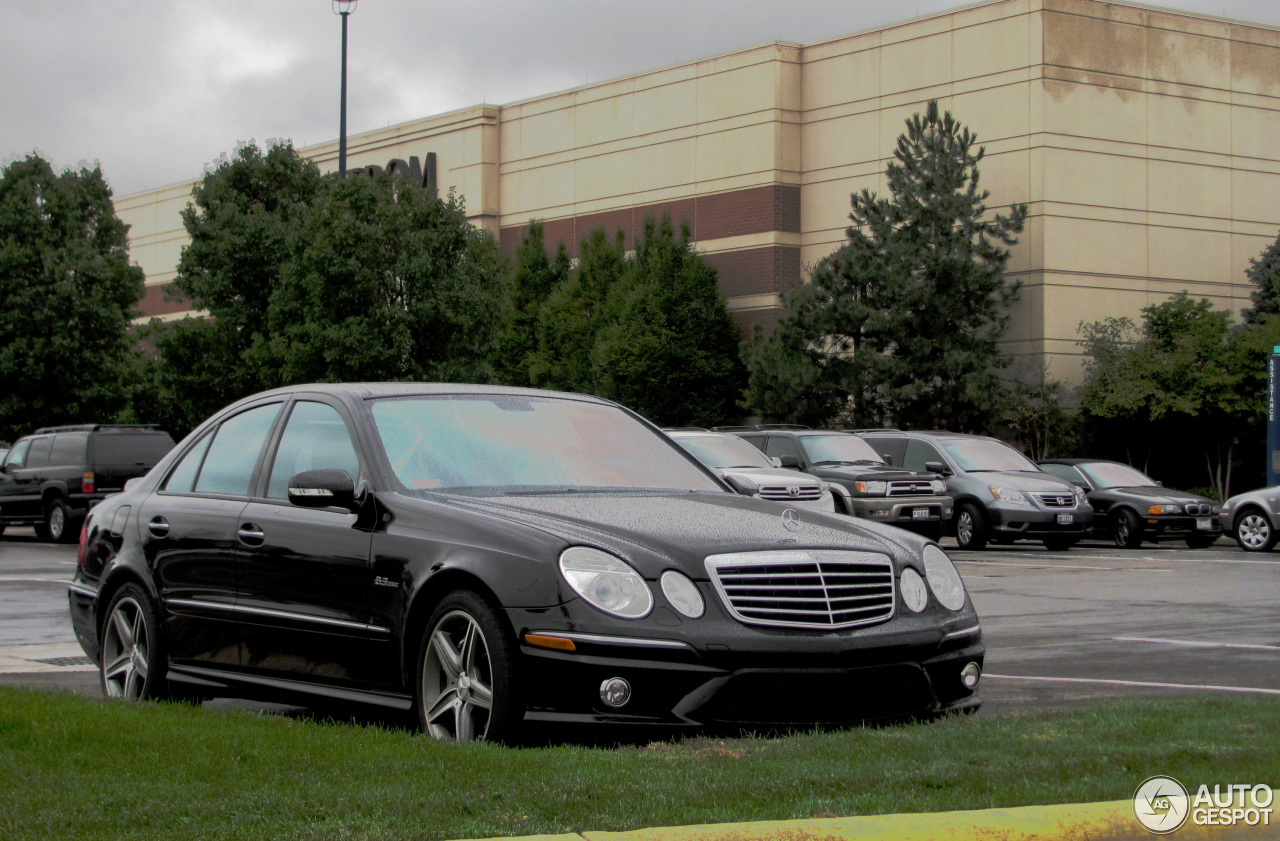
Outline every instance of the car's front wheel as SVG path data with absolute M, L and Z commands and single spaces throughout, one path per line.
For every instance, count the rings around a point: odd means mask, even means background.
M 1260 552 L 1269 551 L 1276 542 L 1276 534 L 1271 522 L 1264 512 L 1256 508 L 1245 509 L 1236 522 L 1235 535 L 1237 541 L 1243 550 L 1253 552 Z
M 963 503 L 957 508 L 956 521 L 956 535 L 959 548 L 967 550 L 980 550 L 985 547 L 988 539 L 988 529 L 985 516 L 977 506 L 971 503 Z
M 121 587 L 112 598 L 101 633 L 100 669 L 102 686 L 105 696 L 130 701 L 164 697 L 165 654 L 159 632 L 159 621 L 151 599 L 141 586 L 131 583 Z
M 425 733 L 439 739 L 507 741 L 514 736 L 524 712 L 518 693 L 515 644 L 498 612 L 479 593 L 459 591 L 443 599 L 433 613 L 421 643 L 417 669 L 416 706 L 420 725 Z
M 1136 549 L 1140 547 L 1142 540 L 1142 528 L 1138 516 L 1131 510 L 1125 509 L 1116 513 L 1113 518 L 1113 530 L 1114 542 L 1118 547 L 1128 549 Z

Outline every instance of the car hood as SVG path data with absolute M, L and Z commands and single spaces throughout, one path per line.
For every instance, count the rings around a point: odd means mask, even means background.
M 1114 487 L 1103 489 L 1103 492 L 1118 497 L 1123 497 L 1151 503 L 1164 503 L 1183 504 L 1191 502 L 1217 504 L 1212 501 L 1199 495 L 1182 491 L 1168 489 L 1158 486 L 1132 486 L 1128 487 Z
M 1065 491 L 1074 494 L 1074 486 L 1065 481 L 1052 477 L 1047 474 L 1037 474 L 1021 472 L 991 472 L 980 471 L 967 473 L 968 478 L 985 482 L 991 485 L 1002 485 L 1011 487 L 1017 490 L 1036 493 L 1061 493 Z
M 812 472 L 824 478 L 849 481 L 860 480 L 889 481 L 929 481 L 935 478 L 935 474 L 917 473 L 886 465 L 859 464 L 857 465 L 827 466 L 812 466 Z
M 908 532 L 885 527 L 875 528 L 839 516 L 802 508 L 788 509 L 778 504 L 729 493 L 648 493 L 638 494 L 473 497 L 455 496 L 450 501 L 464 508 L 518 522 L 561 537 L 569 543 L 591 545 L 610 551 L 631 562 L 647 578 L 655 578 L 675 562 L 689 576 L 706 579 L 703 558 L 721 553 L 803 548 L 838 548 L 879 552 L 899 559 L 918 554 L 925 540 Z M 795 530 L 787 528 L 786 510 L 795 511 Z
M 822 480 L 809 474 L 783 468 L 743 467 L 732 467 L 730 468 L 718 468 L 721 473 L 747 479 L 759 485 L 775 484 L 800 485 L 807 485 L 820 484 Z

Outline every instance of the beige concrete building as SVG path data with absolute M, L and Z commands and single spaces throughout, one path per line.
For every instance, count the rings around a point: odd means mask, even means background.
M 1074 381 L 1079 372 L 1078 323 L 1111 315 L 1137 316 L 1141 308 L 1183 289 L 1235 311 L 1249 304 L 1248 262 L 1274 240 L 1280 227 L 1280 29 L 1124 3 L 1095 0 L 992 0 L 900 24 L 804 45 L 776 42 L 505 105 L 482 105 L 350 137 L 347 165 L 357 167 L 436 154 L 439 187 L 457 187 L 475 224 L 491 230 L 510 254 L 532 218 L 544 219 L 549 242 L 564 241 L 572 253 L 591 228 L 623 229 L 632 240 L 646 217 L 666 214 L 690 224 L 698 248 L 719 268 L 722 291 L 741 326 L 775 323 L 782 292 L 805 277 L 806 268 L 841 245 L 852 193 L 867 188 L 886 193 L 884 171 L 906 119 L 932 97 L 978 134 L 987 154 L 981 171 L 993 208 L 1026 201 L 1032 211 L 1008 275 L 1024 284 L 1005 341 L 1008 354 L 1046 354 L 1054 377 Z M 191 183 L 119 199 L 116 210 L 131 227 L 132 256 L 147 272 L 146 313 L 174 317 L 187 307 L 162 300 L 186 238 L 179 220 Z M 336 170 L 337 141 L 302 150 L 325 170 Z

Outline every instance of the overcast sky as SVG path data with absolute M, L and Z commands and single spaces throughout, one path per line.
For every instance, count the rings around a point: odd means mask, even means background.
M 329 0 L 136 0 L 121 3 L 90 0 L 7 1 L 0 31 L 0 166 L 37 150 L 60 169 L 98 161 L 118 197 L 201 177 L 206 165 L 246 141 L 290 138 L 299 147 L 337 139 L 341 27 Z M 362 0 L 349 22 L 348 135 L 484 102 L 505 103 L 778 39 L 805 44 L 967 4 L 956 0 L 450 0 Z M 1148 4 L 1280 26 L 1280 0 L 1156 0 Z

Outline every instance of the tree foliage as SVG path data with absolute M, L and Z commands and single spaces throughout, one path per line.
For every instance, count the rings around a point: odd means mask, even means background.
M 128 262 L 127 227 L 114 213 L 111 191 L 97 167 L 55 173 L 47 161 L 35 153 L 0 170 L 0 438 L 11 439 L 44 424 L 115 420 L 126 409 L 126 385 L 132 366 L 129 325 L 144 291 L 142 270 Z
M 768 418 L 791 418 L 852 400 L 857 424 L 923 426 L 970 430 L 986 428 L 1000 407 L 1000 382 L 996 371 L 1007 363 L 997 348 L 1007 322 L 1006 307 L 1016 297 L 1018 285 L 1006 283 L 1004 275 L 1012 246 L 1025 224 L 1027 206 L 1015 204 L 1008 215 L 987 213 L 988 191 L 980 187 L 979 167 L 984 154 L 975 134 L 931 101 L 925 112 L 909 119 L 885 174 L 891 198 L 882 198 L 867 189 L 853 196 L 846 244 L 815 267 L 811 284 L 787 297 L 779 331 L 753 351 L 748 401 Z M 770 402 L 796 389 L 785 378 L 822 384 L 817 406 Z
M 692 249 L 687 228 L 678 234 L 669 217 L 660 221 L 648 220 L 634 254 L 626 254 L 622 232 L 612 239 L 602 230 L 595 230 L 581 245 L 579 263 L 552 289 L 539 310 L 536 351 L 528 356 L 527 381 L 534 386 L 593 394 L 618 401 L 661 425 L 712 425 L 734 420 L 738 416 L 737 401 L 745 380 L 736 330 L 717 286 L 717 272 Z
M 1251 295 L 1253 306 L 1242 311 L 1242 315 L 1246 323 L 1251 324 L 1259 323 L 1272 316 L 1280 315 L 1280 234 L 1276 240 L 1256 258 L 1252 258 L 1245 275 L 1255 287 Z
M 157 348 L 149 388 L 139 395 L 139 403 L 168 413 L 164 421 L 175 430 L 187 429 L 227 402 L 264 388 L 306 381 L 391 380 L 487 381 L 491 376 L 490 358 L 500 319 L 504 277 L 493 237 L 468 224 L 461 200 L 418 188 L 398 175 L 325 177 L 287 143 L 276 143 L 265 152 L 248 144 L 210 170 L 193 191 L 193 202 L 182 216 L 191 242 L 183 251 L 175 286 L 181 295 L 210 317 L 151 324 L 145 337 Z
M 499 350 L 495 363 L 500 379 L 511 384 L 526 386 L 532 385 L 531 372 L 539 346 L 539 326 L 544 308 L 553 291 L 566 282 L 569 276 L 570 262 L 564 243 L 559 242 L 554 259 L 549 257 L 544 242 L 544 224 L 535 219 L 519 244 L 508 294 L 508 304 L 498 345 Z

